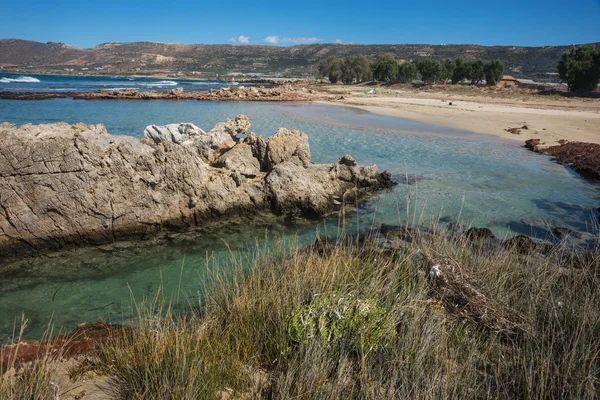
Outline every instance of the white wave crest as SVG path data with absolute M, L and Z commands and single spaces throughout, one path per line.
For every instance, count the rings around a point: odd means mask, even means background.
M 120 90 L 120 91 L 136 89 L 136 90 L 139 88 L 135 87 L 113 87 L 115 88 L 110 88 L 100 89 L 100 91 L 109 91 Z
M 37 83 L 41 82 L 39 79 L 27 76 L 20 76 L 16 78 L 5 78 L 7 77 L 0 78 L 0 83 Z
M 178 82 L 172 81 L 157 81 L 159 82 L 145 83 L 139 83 L 139 85 L 144 86 L 152 87 L 153 86 L 174 86 L 178 85 Z

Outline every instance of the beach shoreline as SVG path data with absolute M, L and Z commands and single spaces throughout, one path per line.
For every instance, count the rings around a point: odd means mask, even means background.
M 547 99 L 540 96 L 536 99 L 504 98 L 450 94 L 438 92 L 398 91 L 386 91 L 375 94 L 368 94 L 357 92 L 357 88 L 337 88 L 345 91 L 334 100 L 320 100 L 315 103 L 348 106 L 357 108 L 373 114 L 396 117 L 433 125 L 471 131 L 479 134 L 494 135 L 501 138 L 522 143 L 528 139 L 540 139 L 542 145 L 549 146 L 558 144 L 562 141 L 574 141 L 600 144 L 600 100 L 571 98 L 561 99 Z
M 186 91 L 178 87 L 160 91 L 121 90 L 116 88 L 112 90 L 72 92 L 0 91 L 0 99 L 34 100 L 71 97 L 77 99 L 150 100 L 154 99 L 187 100 L 294 102 L 350 106 L 373 114 L 399 118 L 432 125 L 468 131 L 478 134 L 492 135 L 516 143 L 522 143 L 530 139 L 539 139 L 541 148 L 568 142 L 600 143 L 600 97 L 577 97 L 559 93 L 542 93 L 532 90 L 455 85 L 438 85 L 427 87 L 417 87 L 405 84 L 392 85 L 372 83 L 353 85 L 336 85 L 301 81 L 293 83 L 274 83 L 269 88 L 245 86 L 205 91 Z

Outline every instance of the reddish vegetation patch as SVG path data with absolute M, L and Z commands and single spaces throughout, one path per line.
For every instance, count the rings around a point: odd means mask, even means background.
M 544 150 L 545 153 L 552 155 L 557 162 L 570 164 L 571 168 L 589 179 L 600 180 L 600 144 L 577 142 L 566 143 L 550 147 Z
M 77 325 L 77 329 L 75 333 L 70 335 L 59 335 L 54 337 L 46 342 L 42 342 L 23 340 L 15 344 L 0 348 L 0 359 L 3 369 L 10 365 L 17 365 L 35 360 L 46 355 L 53 355 L 65 357 L 73 357 L 78 355 L 87 354 L 97 351 L 101 345 L 107 343 L 108 340 L 125 334 L 129 329 L 121 325 L 112 325 L 99 322 L 97 323 L 84 323 Z

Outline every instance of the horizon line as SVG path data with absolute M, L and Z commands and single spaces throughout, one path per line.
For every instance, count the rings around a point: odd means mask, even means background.
M 176 44 L 194 46 L 194 45 L 217 46 L 233 46 L 262 47 L 272 47 L 276 48 L 287 47 L 310 46 L 321 45 L 350 46 L 405 46 L 418 45 L 441 46 L 469 46 L 492 47 L 510 47 L 531 48 L 562 47 L 590 45 L 600 45 L 600 41 L 595 42 L 564 44 L 528 45 L 504 44 L 487 44 L 487 45 L 475 43 L 437 43 L 439 44 L 430 43 L 339 43 L 324 41 L 315 43 L 303 44 L 280 45 L 265 43 L 197 43 L 175 42 L 166 42 L 153 40 L 133 41 L 113 41 L 103 42 L 90 47 L 80 47 L 64 42 L 51 40 L 44 42 L 36 40 L 6 37 L 7 38 L 0 38 L 0 41 L 7 41 L 12 40 L 17 41 L 32 42 L 42 44 L 52 44 L 50 43 L 60 44 L 84 50 L 90 50 L 103 45 L 112 44 L 156 43 L 157 44 Z

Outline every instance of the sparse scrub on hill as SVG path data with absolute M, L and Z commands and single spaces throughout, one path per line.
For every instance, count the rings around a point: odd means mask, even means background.
M 539 252 L 505 244 L 491 245 L 472 237 L 404 230 L 361 241 L 347 238 L 334 243 L 323 239 L 308 249 L 282 248 L 258 253 L 248 271 L 234 259 L 234 271 L 225 274 L 214 269 L 200 297 L 206 300 L 182 316 L 167 307 L 161 293 L 150 306 L 139 305 L 136 329 L 111 343 L 104 350 L 100 369 L 114 378 L 115 395 L 119 398 L 195 399 L 200 398 L 349 398 L 368 399 L 391 398 L 506 398 L 595 398 L 600 388 L 600 259 L 596 252 L 582 258 L 559 248 Z

